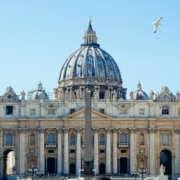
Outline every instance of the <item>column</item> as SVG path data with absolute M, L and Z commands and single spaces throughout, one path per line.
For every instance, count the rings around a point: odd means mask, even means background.
M 45 172 L 45 168 L 44 170 L 45 165 L 44 148 L 45 143 L 44 142 L 44 131 L 46 130 L 42 129 L 39 129 L 39 137 L 40 135 L 39 140 L 40 138 L 39 147 L 40 147 L 39 150 L 40 150 L 39 155 L 40 159 L 39 157 L 39 167 L 44 174 Z
M 115 128 L 113 131 L 113 173 L 117 173 L 117 131 Z
M 99 158 L 98 155 L 99 154 L 98 151 L 98 129 L 94 129 L 94 169 L 96 169 L 96 172 L 94 173 L 99 173 L 98 158 Z
M 110 129 L 107 129 L 106 132 L 106 171 L 107 175 L 109 173 L 111 173 L 111 151 L 110 136 Z
M 135 152 L 135 136 L 136 130 L 137 129 L 133 128 L 131 129 L 130 130 L 130 173 L 136 172 L 135 171 L 135 163 L 136 159 Z
M 180 146 L 179 140 L 180 142 L 179 133 L 180 133 L 179 129 L 174 129 L 174 142 L 175 156 L 174 174 L 176 178 L 179 177 L 179 173 L 180 173 L 179 169 L 180 165 L 180 155 L 179 153 L 180 149 L 179 145 Z
M 76 142 L 76 175 L 80 174 L 79 173 L 79 169 L 81 169 L 81 145 L 80 140 L 81 130 L 79 129 L 77 129 Z
M 69 157 L 68 154 L 69 156 L 68 142 L 69 144 L 68 137 L 68 129 L 64 129 L 64 174 L 68 174 L 69 172 Z
M 154 176 L 155 174 L 155 156 L 154 145 L 155 141 L 154 139 L 154 135 L 156 131 L 157 130 L 153 128 L 149 128 L 149 167 L 150 173 L 149 171 L 150 175 L 150 176 Z
M 20 175 L 23 176 L 25 173 L 25 130 L 27 129 L 23 129 L 19 128 L 20 137 L 19 135 L 20 141 L 19 139 L 20 144 L 19 151 L 20 157 L 19 158 L 20 162 L 18 163 L 20 163 L 19 168 Z
M 57 154 L 58 155 L 57 160 L 57 174 L 60 174 L 58 175 L 62 174 L 62 141 L 61 140 L 62 138 L 61 135 L 62 137 L 62 133 L 61 129 L 58 129 L 57 145 L 58 150 L 57 148 L 58 151 Z
M 3 164 L 4 166 L 3 159 L 4 161 L 3 148 L 2 150 L 3 146 L 3 129 L 0 128 L 0 168 L 1 166 L 0 171 L 0 179 L 3 175 L 3 168 L 4 170 Z

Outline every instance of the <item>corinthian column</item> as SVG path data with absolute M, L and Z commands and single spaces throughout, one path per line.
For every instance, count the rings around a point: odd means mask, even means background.
M 133 128 L 131 129 L 130 130 L 130 173 L 136 172 L 135 171 L 135 159 L 136 161 L 135 152 L 135 136 L 136 130 L 137 129 Z
M 77 133 L 76 146 L 76 175 L 78 175 L 79 171 L 79 170 L 81 167 L 81 147 L 80 140 L 81 130 L 79 129 L 77 129 Z
M 113 173 L 117 173 L 117 131 L 115 128 L 113 131 Z
M 20 135 L 20 149 L 19 147 L 20 154 L 19 152 L 20 156 L 19 158 L 20 160 L 20 164 L 19 171 L 21 176 L 23 176 L 25 173 L 25 129 L 21 129 L 20 127 L 19 131 Z
M 180 144 L 180 142 L 179 144 L 180 139 L 179 135 L 180 131 L 179 129 L 174 129 L 175 135 L 174 133 L 175 138 L 174 136 L 174 142 L 175 146 L 174 144 L 175 154 L 175 164 L 174 168 L 175 166 L 174 171 L 175 177 L 179 177 L 179 172 L 180 174 L 179 170 L 180 162 L 180 153 L 179 155 L 180 147 L 179 149 Z
M 110 136 L 110 131 L 108 128 L 106 131 L 106 173 L 111 173 L 111 151 Z
M 58 138 L 57 142 L 58 150 L 57 165 L 57 173 L 60 174 L 62 173 L 62 147 L 61 138 L 62 132 L 60 128 L 58 131 Z
M 39 150 L 40 150 L 39 155 L 40 159 L 39 157 L 39 168 L 41 168 L 42 172 L 45 173 L 44 167 L 45 165 L 44 160 L 45 162 L 44 155 L 44 144 L 45 146 L 44 141 L 44 129 L 39 129 L 39 140 L 40 138 L 39 147 L 40 147 Z
M 157 130 L 153 128 L 149 128 L 149 144 L 150 142 L 149 147 L 149 164 L 150 176 L 154 176 L 155 174 L 155 154 L 154 147 L 155 149 L 154 145 L 155 141 L 154 139 L 154 135 L 156 131 Z
M 98 158 L 98 129 L 94 129 L 94 169 L 96 169 L 96 173 L 99 173 Z
M 69 160 L 69 156 L 67 155 L 69 155 L 68 142 L 68 129 L 64 129 L 64 174 L 68 174 L 69 172 L 69 167 L 68 169 L 69 165 L 69 161 L 67 160 Z
M 4 167 L 3 168 L 4 162 L 3 164 L 4 157 L 3 152 L 2 148 L 3 150 L 3 131 L 0 127 L 0 168 L 1 166 L 0 171 L 0 179 L 3 175 L 3 171 Z

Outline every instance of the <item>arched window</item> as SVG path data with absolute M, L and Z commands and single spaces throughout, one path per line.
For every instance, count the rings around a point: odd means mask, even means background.
M 75 143 L 75 135 L 73 134 L 71 134 L 70 139 L 70 144 L 74 145 Z
M 140 135 L 140 145 L 144 145 L 144 134 L 142 132 Z
M 7 133 L 6 136 L 6 145 L 12 145 L 13 142 L 12 135 L 11 133 Z
M 169 143 L 169 135 L 166 133 L 164 133 L 163 136 L 163 143 L 164 145 L 168 145 Z
M 100 143 L 101 145 L 105 144 L 105 138 L 104 134 L 101 134 L 100 137 Z
M 35 145 L 35 134 L 32 133 L 30 136 L 30 144 L 31 146 Z
M 50 133 L 48 136 L 48 143 L 55 143 L 55 138 L 53 133 Z
M 169 107 L 168 106 L 164 106 L 162 109 L 162 114 L 169 114 Z
M 120 138 L 120 143 L 127 143 L 126 133 L 125 135 L 125 133 L 121 133 Z

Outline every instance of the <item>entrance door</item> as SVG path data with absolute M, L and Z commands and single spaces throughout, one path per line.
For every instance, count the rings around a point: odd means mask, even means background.
M 50 174 L 54 174 L 55 172 L 55 158 L 48 158 L 47 161 L 47 172 Z
M 172 172 L 172 163 L 171 152 L 168 150 L 164 150 L 160 152 L 162 153 L 161 154 L 160 165 L 163 164 L 165 168 L 165 175 L 169 175 L 171 178 Z
M 75 164 L 71 164 L 70 167 L 70 174 L 75 174 Z
M 104 164 L 100 164 L 99 167 L 99 174 L 105 174 L 105 165 Z
M 120 174 L 127 174 L 127 158 L 120 158 Z

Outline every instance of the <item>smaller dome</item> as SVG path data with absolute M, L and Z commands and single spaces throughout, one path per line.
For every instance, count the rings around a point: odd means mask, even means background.
M 129 93 L 132 94 L 129 96 L 132 96 L 131 99 L 136 100 L 148 100 L 149 98 L 147 94 L 143 91 L 142 92 L 142 87 L 140 83 L 140 81 L 137 85 L 137 90 L 134 92 Z
M 41 81 L 38 85 L 38 89 L 32 92 L 32 94 L 30 99 L 32 100 L 45 99 L 49 99 L 49 98 L 46 92 L 44 91 L 46 90 L 43 90 Z

